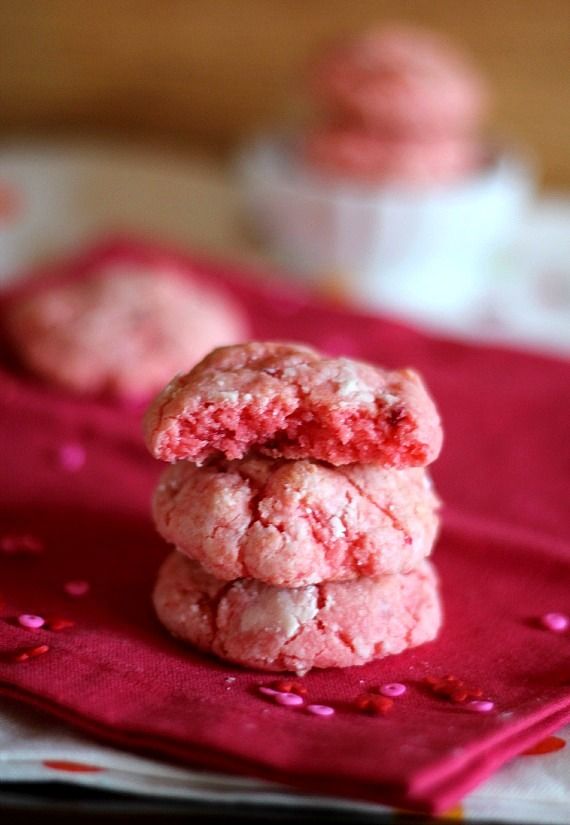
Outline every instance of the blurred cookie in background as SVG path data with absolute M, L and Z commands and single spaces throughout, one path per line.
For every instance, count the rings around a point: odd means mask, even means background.
M 225 293 L 198 283 L 172 266 L 111 265 L 71 283 L 40 286 L 8 302 L 4 312 L 3 326 L 16 353 L 28 369 L 45 380 L 76 393 L 91 395 L 102 395 L 125 400 L 144 400 L 157 391 L 176 373 L 188 370 L 213 348 L 248 339 L 248 325 L 242 309 Z

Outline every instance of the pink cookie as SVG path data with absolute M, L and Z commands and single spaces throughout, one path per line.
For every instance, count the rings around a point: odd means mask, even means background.
M 430 141 L 396 139 L 349 127 L 328 126 L 315 130 L 306 137 L 303 148 L 305 160 L 313 168 L 334 175 L 371 184 L 389 182 L 417 185 L 448 183 L 464 178 L 481 166 L 483 161 L 479 144 L 469 140 L 452 138 Z
M 154 593 L 154 603 L 159 619 L 171 633 L 203 650 L 243 665 L 264 670 L 293 671 L 301 675 L 313 668 L 344 667 L 363 664 L 404 650 L 434 639 L 441 625 L 441 610 L 435 573 L 429 562 L 423 561 L 415 571 L 377 579 L 363 578 L 348 582 L 314 585 L 293 589 L 272 587 L 253 580 L 243 579 L 228 585 L 207 574 L 198 564 L 174 551 L 165 561 L 160 571 Z
M 166 461 L 187 459 L 199 464 L 212 456 L 223 454 L 229 459 L 242 458 L 253 448 L 273 457 L 312 458 L 339 465 L 357 462 L 378 462 L 387 467 L 423 466 L 436 459 L 442 445 L 442 431 L 437 411 L 419 376 L 411 370 L 389 371 L 347 358 L 328 358 L 308 347 L 285 343 L 254 342 L 216 350 L 190 372 L 174 379 L 154 401 L 145 416 L 146 445 L 156 458 Z
M 247 337 L 247 327 L 241 311 L 226 295 L 205 288 L 174 271 L 140 266 L 128 267 L 123 265 L 110 267 L 72 283 L 42 288 L 10 304 L 4 319 L 7 330 L 22 358 L 31 369 L 43 377 L 70 390 L 87 394 L 106 394 L 129 398 L 146 398 L 157 391 L 177 372 L 186 371 L 214 347 L 224 343 L 233 343 Z
M 332 48 L 314 68 L 311 83 L 315 96 L 335 117 L 348 118 L 355 124 L 394 135 L 422 138 L 465 135 L 476 131 L 488 106 L 487 88 L 480 75 L 466 57 L 438 34 L 401 26 L 374 31 Z
M 336 581 L 406 572 L 415 568 L 430 553 L 438 527 L 437 500 L 425 469 L 386 470 L 376 464 L 355 464 L 336 469 L 310 460 L 289 461 L 255 457 L 229 463 L 224 460 L 199 468 L 187 462 L 179 462 L 166 470 L 155 493 L 153 505 L 154 520 L 160 534 L 180 551 L 199 562 L 207 572 L 222 580 L 250 577 L 271 585 L 293 587 L 327 581 Z

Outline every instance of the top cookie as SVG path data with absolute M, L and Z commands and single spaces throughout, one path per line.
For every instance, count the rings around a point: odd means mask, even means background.
M 376 462 L 385 467 L 398 468 L 427 465 L 438 457 L 442 442 L 442 431 L 438 413 L 419 376 L 411 370 L 389 371 L 347 358 L 329 358 L 306 346 L 272 342 L 253 342 L 215 350 L 191 371 L 174 379 L 152 403 L 145 416 L 145 437 L 148 448 L 156 458 L 170 462 L 183 459 L 199 464 L 220 453 L 230 460 L 242 458 L 252 449 L 275 458 L 316 459 L 338 466 L 356 462 Z

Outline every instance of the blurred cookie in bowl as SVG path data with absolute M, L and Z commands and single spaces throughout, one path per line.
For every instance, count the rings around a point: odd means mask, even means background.
M 172 267 L 122 263 L 110 265 L 72 281 L 39 285 L 10 299 L 4 307 L 2 322 L 3 330 L 20 361 L 32 372 L 46 381 L 76 393 L 137 402 L 145 400 L 163 386 L 175 373 L 188 370 L 213 348 L 246 340 L 249 334 L 247 321 L 240 307 L 224 292 L 197 282 Z
M 306 136 L 303 149 L 306 162 L 322 173 L 345 178 L 368 185 L 389 182 L 417 187 L 451 182 L 474 173 L 484 160 L 482 150 L 477 142 L 463 137 L 452 137 L 424 140 L 413 137 L 402 138 L 373 132 L 368 132 L 341 125 L 327 125 L 315 129 Z
M 428 320 L 452 319 L 475 309 L 499 260 L 504 259 L 534 190 L 534 170 L 521 153 L 486 133 L 485 122 L 490 109 L 491 95 L 486 81 L 461 50 L 436 33 L 403 26 L 390 26 L 340 41 L 317 56 L 309 68 L 305 91 L 313 115 L 290 134 L 274 133 L 256 136 L 240 153 L 237 167 L 240 180 L 243 208 L 259 239 L 274 257 L 320 289 L 334 275 L 348 300 Z
M 309 72 L 310 92 L 316 104 L 329 116 L 341 117 L 364 130 L 381 131 L 388 135 L 431 140 L 469 134 L 478 129 L 489 108 L 490 94 L 487 84 L 468 56 L 441 34 L 405 25 L 392 25 L 371 30 L 355 37 L 344 39 L 325 50 L 314 62 Z
M 490 95 L 486 82 L 467 57 L 439 34 L 410 27 L 392 26 L 371 31 L 331 46 L 315 63 L 309 74 L 309 87 L 315 108 L 322 111 L 316 127 L 307 131 L 302 141 L 301 149 L 308 166 L 332 176 L 370 185 L 400 184 L 410 188 L 442 184 L 468 177 L 483 165 L 484 153 L 479 131 L 489 107 Z

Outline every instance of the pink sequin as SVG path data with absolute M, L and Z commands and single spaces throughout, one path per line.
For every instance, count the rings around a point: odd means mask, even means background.
M 53 617 L 49 617 L 46 624 L 47 629 L 57 632 L 69 629 L 74 627 L 75 623 L 72 621 L 62 617 L 57 616 Z
M 379 688 L 379 692 L 383 695 L 389 697 L 397 697 L 403 695 L 407 690 L 406 686 L 400 683 L 386 683 Z
M 32 614 L 22 614 L 18 616 L 18 623 L 23 627 L 29 629 L 38 629 L 44 626 L 45 622 L 44 618 L 40 616 Z
M 41 655 L 45 654 L 50 650 L 49 645 L 41 644 L 25 650 L 29 657 L 34 658 Z
M 69 443 L 60 447 L 58 454 L 58 461 L 61 468 L 71 473 L 77 472 L 85 464 L 86 456 L 85 450 L 79 443 Z
M 484 700 L 475 700 L 467 703 L 467 707 L 471 710 L 477 712 L 484 713 L 488 713 L 494 709 L 494 704 L 492 701 Z
M 265 695 L 271 696 L 275 696 L 280 694 L 280 692 L 270 687 L 264 686 L 259 686 L 258 688 L 259 692 Z
M 550 631 L 559 633 L 567 630 L 570 625 L 570 621 L 569 617 L 561 613 L 552 612 L 542 615 L 541 622 L 544 627 Z
M 329 717 L 334 715 L 335 711 L 332 707 L 324 705 L 312 704 L 307 706 L 306 710 L 311 714 L 323 717 Z
M 10 662 L 17 663 L 22 663 L 28 661 L 29 659 L 38 657 L 48 652 L 49 650 L 49 646 L 44 644 L 45 645 L 38 645 L 31 647 L 21 648 L 5 655 L 5 659 Z
M 301 696 L 293 693 L 278 693 L 274 697 L 274 701 L 279 704 L 285 706 L 298 706 L 303 704 L 303 700 Z
M 81 597 L 85 595 L 89 592 L 90 588 L 89 582 L 82 580 L 72 580 L 65 583 L 64 588 L 65 592 L 70 596 L 75 597 Z

